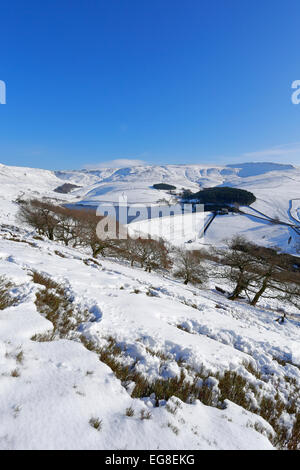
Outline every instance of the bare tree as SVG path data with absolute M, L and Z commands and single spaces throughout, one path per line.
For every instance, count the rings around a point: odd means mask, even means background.
M 25 223 L 29 225 L 33 228 L 37 230 L 39 234 L 40 235 L 44 234 L 44 226 L 43 221 L 40 215 L 40 213 L 37 209 L 32 203 L 33 202 L 25 201 L 20 205 L 19 210 L 17 216 L 18 220 L 22 223 Z
M 119 246 L 123 256 L 131 262 L 131 267 L 135 263 L 139 263 L 141 267 L 150 272 L 153 269 L 157 269 L 162 268 L 167 269 L 172 265 L 169 256 L 169 250 L 166 244 L 163 240 L 158 240 L 142 238 L 138 238 L 129 238 L 121 242 Z
M 229 298 L 235 301 L 242 293 L 246 294 L 251 305 L 255 306 L 262 297 L 276 299 L 288 302 L 298 307 L 300 303 L 300 274 L 291 271 L 291 260 L 289 256 L 278 251 L 278 249 L 261 247 L 249 242 L 242 237 L 237 236 L 227 243 L 227 250 L 217 250 L 224 268 L 218 276 L 232 282 L 235 286 L 233 291 Z
M 120 240 L 117 245 L 117 248 L 120 256 L 130 261 L 131 265 L 133 267 L 135 262 L 139 262 L 139 252 L 137 246 L 136 239 L 129 237 L 125 240 Z
M 195 285 L 198 284 L 202 284 L 206 281 L 208 277 L 207 272 L 203 265 L 203 255 L 200 250 L 196 250 L 190 251 L 183 248 L 177 249 L 175 262 L 176 268 L 174 275 L 175 277 L 184 279 L 184 285 L 190 283 Z
M 248 287 L 248 291 L 253 293 L 253 296 L 251 300 L 251 305 L 255 306 L 262 297 L 277 299 L 282 301 L 286 301 L 298 307 L 300 303 L 300 277 L 299 273 L 294 273 L 290 271 L 290 260 L 289 256 L 279 252 L 275 249 L 255 246 L 252 252 L 256 262 L 256 276 L 253 282 L 250 283 Z
M 56 228 L 59 221 L 55 214 L 55 206 L 50 203 L 37 200 L 32 200 L 25 203 L 21 204 L 18 215 L 20 221 L 24 222 L 28 224 L 37 230 L 39 234 L 43 234 L 47 236 L 50 240 L 54 240 L 54 233 Z
M 146 240 L 146 245 L 147 257 L 145 261 L 146 265 L 146 271 L 150 272 L 154 269 L 167 269 L 171 267 L 171 261 L 169 255 L 168 249 L 166 243 L 162 240 L 154 240 L 148 239 L 150 240 Z
M 251 281 L 255 280 L 256 274 L 256 261 L 251 252 L 252 246 L 244 237 L 236 236 L 226 242 L 226 249 L 220 249 L 214 248 L 213 251 L 214 256 L 218 256 L 221 264 L 223 264 L 224 268 L 216 273 L 214 277 L 225 279 L 229 281 L 235 286 L 229 298 L 232 300 L 238 299 L 241 294 L 246 291 Z
M 111 239 L 107 238 L 100 239 L 97 233 L 97 228 L 98 224 L 105 216 L 97 216 L 93 210 L 86 210 L 81 212 L 80 216 L 81 218 L 81 222 L 79 232 L 79 236 L 81 245 L 88 247 L 92 250 L 93 257 L 96 257 L 100 254 L 105 257 L 105 251 L 112 246 L 113 242 Z
M 75 209 L 69 209 L 64 207 L 56 206 L 53 210 L 55 215 L 58 220 L 55 230 L 55 238 L 60 241 L 62 241 L 68 247 L 71 243 L 74 248 L 81 242 L 80 236 L 82 229 L 83 217 L 82 219 L 81 212 Z

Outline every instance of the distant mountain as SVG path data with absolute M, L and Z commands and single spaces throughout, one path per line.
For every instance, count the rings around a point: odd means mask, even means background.
M 266 162 L 251 162 L 253 163 L 230 164 L 226 166 L 235 169 L 239 168 L 238 176 L 243 177 L 247 177 L 260 175 L 272 171 L 277 171 L 292 170 L 296 168 L 292 165 Z

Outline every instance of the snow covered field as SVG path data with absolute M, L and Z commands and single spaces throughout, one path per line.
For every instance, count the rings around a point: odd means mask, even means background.
M 74 203 L 75 195 L 58 195 L 52 191 L 62 183 L 61 176 L 76 184 L 97 185 L 98 174 L 73 172 L 57 175 L 43 171 L 2 167 L 0 177 L 0 222 L 0 276 L 5 275 L 12 284 L 8 289 L 16 303 L 0 311 L 0 449 L 272 449 L 277 444 L 276 433 L 284 428 L 291 432 L 295 419 L 295 411 L 300 405 L 300 365 L 299 312 L 274 300 L 264 300 L 255 308 L 242 301 L 232 302 L 215 290 L 213 281 L 201 289 L 184 285 L 173 278 L 171 272 L 149 273 L 120 261 L 102 258 L 95 260 L 85 251 L 65 247 L 55 242 L 37 238 L 35 233 L 16 222 L 17 204 L 13 201 L 24 192 L 26 196 L 48 196 Z M 184 373 L 186 383 L 206 392 L 209 398 L 184 401 L 174 396 L 167 401 L 157 401 L 156 396 L 138 394 L 134 379 L 123 381 L 118 378 L 126 365 L 135 372 L 138 381 L 142 376 L 152 383 L 159 380 L 177 381 Z M 208 229 L 209 243 L 220 243 L 224 236 L 239 230 L 242 222 L 244 232 L 272 243 L 285 240 L 284 226 L 271 227 L 245 216 L 230 215 L 217 218 L 218 231 Z M 44 316 L 37 302 L 37 295 L 59 293 L 63 297 L 62 308 L 72 312 L 64 330 L 57 328 L 55 337 L 50 337 L 55 325 Z M 171 172 L 181 185 L 187 176 L 197 189 L 200 169 L 173 167 L 165 170 L 168 183 Z M 202 169 L 201 178 L 221 184 L 222 169 L 207 170 Z M 34 270 L 60 286 L 49 290 L 32 278 Z M 286 202 L 295 197 L 294 182 L 291 191 L 283 200 L 279 196 L 274 202 L 283 217 Z M 233 374 L 240 386 L 228 391 L 222 379 L 225 373 Z M 275 321 L 278 317 L 277 307 L 283 307 L 289 314 L 288 320 L 282 325 Z M 129 178 L 123 170 L 117 175 L 106 172 L 105 179 Z M 260 211 L 270 209 L 270 203 L 257 202 Z M 237 170 L 228 168 L 229 176 L 240 179 Z M 156 170 L 154 183 L 163 181 L 160 171 Z M 288 169 L 294 176 L 300 178 L 300 170 Z M 109 354 L 122 367 L 119 376 L 115 364 Z M 274 423 L 268 413 L 274 410 L 277 414 Z M 225 392 L 224 403 L 220 404 L 220 391 Z M 83 197 L 83 188 L 73 192 Z M 265 175 L 255 175 L 257 181 Z M 269 172 L 269 180 L 276 177 Z
M 180 246 L 186 243 L 193 242 L 202 237 L 204 226 L 205 224 L 210 217 L 212 213 L 204 212 L 197 213 L 189 213 L 176 215 L 169 217 L 158 217 L 128 224 L 129 233 L 133 236 L 142 236 L 149 235 L 153 238 L 159 238 L 161 237 L 171 242 L 172 244 Z

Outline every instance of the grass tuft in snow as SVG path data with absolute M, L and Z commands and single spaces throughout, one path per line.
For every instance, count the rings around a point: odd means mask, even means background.
M 249 401 L 246 396 L 247 388 L 247 381 L 245 378 L 233 371 L 226 371 L 220 379 L 218 384 L 220 391 L 220 399 L 222 402 L 227 399 L 243 407 L 244 408 L 249 409 Z
M 96 418 L 92 417 L 89 421 L 90 426 L 91 426 L 98 431 L 100 431 L 102 428 L 102 420 L 101 420 L 98 418 Z
M 22 364 L 24 359 L 24 354 L 22 350 L 16 355 L 16 361 L 20 364 Z
M 126 416 L 130 417 L 134 416 L 134 409 L 132 407 L 128 407 L 127 409 L 126 407 L 126 413 L 125 411 Z
M 42 285 L 48 289 L 53 289 L 57 290 L 60 289 L 60 285 L 54 281 L 49 277 L 43 274 L 36 271 L 33 271 L 32 274 L 32 279 L 34 283 Z
M 32 340 L 41 341 L 47 341 L 59 338 L 71 338 L 73 333 L 77 331 L 79 325 L 89 319 L 89 311 L 81 311 L 72 301 L 64 288 L 50 278 L 38 272 L 33 272 L 33 281 L 38 284 L 42 285 L 44 288 L 36 293 L 36 299 L 35 303 L 38 311 L 50 321 L 53 325 L 53 332 L 45 335 L 36 335 L 31 338 Z
M 250 363 L 244 364 L 245 370 L 253 376 L 249 379 L 235 371 L 226 371 L 222 374 L 209 372 L 203 367 L 196 371 L 182 359 L 177 361 L 181 369 L 180 376 L 166 379 L 160 378 L 151 382 L 135 369 L 135 363 L 130 366 L 122 364 L 123 355 L 124 351 L 118 346 L 114 338 L 108 337 L 106 347 L 100 348 L 82 336 L 82 342 L 88 349 L 97 353 L 100 360 L 109 366 L 125 387 L 134 381 L 134 388 L 130 395 L 134 398 L 144 398 L 154 394 L 156 399 L 156 406 L 159 406 L 159 400 L 168 400 L 172 397 L 178 397 L 182 402 L 191 403 L 198 398 L 204 405 L 222 408 L 226 407 L 226 400 L 230 400 L 235 403 L 265 419 L 273 428 L 275 432 L 273 437 L 266 431 L 271 442 L 279 449 L 298 449 L 300 445 L 300 424 L 299 401 L 300 391 L 293 380 L 288 379 L 289 386 L 293 386 L 293 396 L 287 405 L 283 402 L 278 394 L 274 397 L 268 397 L 262 389 L 262 377 L 259 371 Z M 286 425 L 283 418 L 288 413 L 293 423 L 292 432 Z M 176 414 L 176 407 L 168 403 L 165 409 L 172 414 Z M 146 348 L 148 353 L 160 357 L 159 353 Z M 167 355 L 162 354 L 165 361 Z
M 187 328 L 180 324 L 176 325 L 177 328 L 187 333 L 191 333 L 190 332 Z
M 150 411 L 145 411 L 143 408 L 140 412 L 140 419 L 143 420 L 148 420 L 152 418 L 152 415 Z
M 243 362 L 243 365 L 247 371 L 259 380 L 262 380 L 262 375 L 259 370 L 255 367 L 254 366 L 251 362 Z
M 167 423 L 168 428 L 170 428 L 176 436 L 177 435 L 179 434 L 179 429 L 174 425 L 170 422 Z
M 162 351 L 155 351 L 152 349 L 148 347 L 145 347 L 145 349 L 151 356 L 156 357 L 157 357 L 163 361 L 167 361 L 169 360 L 173 358 L 171 356 L 167 354 Z
M 288 440 L 287 446 L 288 450 L 300 450 L 300 413 L 296 413 L 295 419 L 291 434 Z
M 68 257 L 61 252 L 57 250 L 54 250 L 54 253 L 58 256 L 62 258 L 66 258 Z
M 17 299 L 11 295 L 11 289 L 13 288 L 13 284 L 4 276 L 0 276 L 0 310 L 3 310 L 11 306 L 13 306 L 17 304 Z
M 167 407 L 165 407 L 168 412 L 174 415 L 176 415 L 177 409 L 178 409 L 177 406 L 173 406 L 175 407 L 171 406 L 168 402 L 166 406 Z
M 16 378 L 20 376 L 20 371 L 19 373 L 18 369 L 15 369 L 11 371 L 11 376 Z

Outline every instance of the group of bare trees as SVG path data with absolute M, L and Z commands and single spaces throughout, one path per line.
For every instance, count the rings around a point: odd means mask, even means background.
M 45 236 L 51 240 L 56 240 L 62 242 L 67 246 L 86 246 L 90 247 L 94 256 L 103 251 L 110 244 L 105 240 L 101 240 L 97 237 L 96 230 L 100 218 L 96 216 L 95 211 L 89 211 L 72 209 L 55 205 L 49 202 L 45 202 L 37 200 L 31 200 L 21 204 L 18 215 L 19 220 L 28 224 L 32 227 L 37 230 L 38 234 Z
M 158 240 L 142 238 L 129 238 L 122 240 L 118 243 L 118 254 L 129 261 L 133 267 L 136 263 L 147 271 L 150 272 L 155 269 L 168 269 L 172 267 L 169 248 L 163 240 Z
M 81 246 L 89 248 L 91 250 L 93 257 L 108 255 L 126 259 L 130 261 L 132 266 L 138 264 L 150 273 L 152 269 L 163 268 L 170 268 L 172 264 L 169 255 L 169 251 L 166 244 L 163 240 L 159 240 L 136 238 L 130 238 L 126 229 L 115 221 L 108 220 L 108 226 L 110 222 L 115 225 L 115 232 L 113 237 L 109 231 L 105 232 L 105 225 L 104 216 L 98 216 L 94 210 L 79 210 L 55 205 L 50 202 L 46 202 L 37 200 L 31 200 L 20 205 L 18 217 L 20 221 L 30 225 L 41 235 L 45 236 L 51 240 L 59 241 L 68 246 L 76 247 Z M 102 220 L 104 222 L 103 227 L 99 227 Z
M 232 291 L 228 297 L 232 300 L 237 300 L 242 296 L 247 297 L 251 305 L 255 306 L 260 299 L 264 297 L 287 301 L 299 308 L 300 300 L 300 272 L 293 272 L 291 257 L 273 248 L 264 248 L 249 242 L 242 237 L 236 236 L 228 242 L 226 249 L 219 249 L 215 248 L 209 253 L 202 250 L 187 250 L 183 248 L 175 249 L 167 245 L 165 241 L 141 238 L 124 237 L 125 228 L 116 223 L 118 237 L 103 236 L 99 236 L 99 222 L 104 218 L 96 215 L 95 211 L 72 209 L 37 200 L 20 203 L 19 219 L 33 227 L 39 234 L 73 247 L 83 246 L 90 249 L 93 257 L 109 255 L 129 261 L 132 266 L 138 265 L 149 272 L 159 269 L 170 270 L 173 266 L 173 273 L 176 278 L 182 279 L 184 284 L 203 285 L 210 278 L 220 278 L 231 285 Z M 206 260 L 213 260 L 213 263 L 207 263 Z

